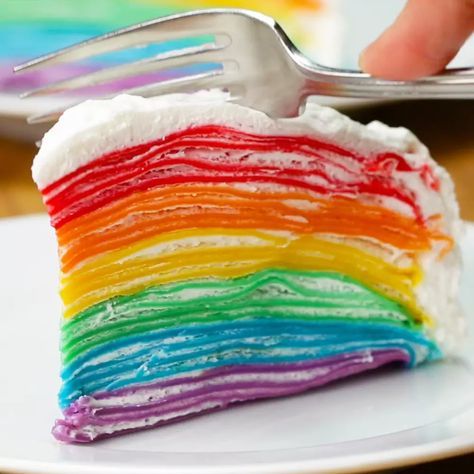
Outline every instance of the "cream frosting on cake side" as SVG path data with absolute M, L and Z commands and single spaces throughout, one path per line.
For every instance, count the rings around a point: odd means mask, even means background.
M 61 266 L 63 384 L 59 398 L 65 417 L 53 430 L 58 439 L 81 442 L 155 425 L 246 400 L 294 393 L 395 361 L 413 365 L 453 352 L 465 327 L 456 299 L 460 262 L 457 241 L 461 228 L 453 186 L 448 174 L 432 160 L 427 149 L 407 130 L 374 123 L 364 127 L 333 110 L 309 103 L 301 117 L 275 120 L 259 112 L 231 103 L 222 91 L 205 91 L 146 99 L 124 95 L 108 101 L 88 101 L 66 112 L 44 139 L 32 170 L 45 201 L 58 238 Z

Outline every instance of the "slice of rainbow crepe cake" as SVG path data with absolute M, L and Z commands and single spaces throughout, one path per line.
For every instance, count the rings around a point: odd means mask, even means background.
M 378 122 L 363 127 L 333 110 L 310 104 L 299 118 L 274 120 L 259 112 L 227 102 L 224 92 L 205 91 L 190 95 L 175 95 L 149 99 L 127 96 L 101 101 L 88 101 L 67 111 L 44 139 L 33 166 L 33 175 L 42 193 L 58 239 L 61 270 L 61 295 L 64 307 L 61 330 L 62 386 L 59 397 L 64 416 L 53 428 L 54 437 L 67 442 L 85 442 L 167 423 L 244 401 L 293 394 L 390 363 L 410 367 L 452 353 L 465 327 L 456 301 L 460 259 L 456 241 L 460 225 L 452 183 L 447 173 L 431 159 L 427 150 L 408 130 L 390 128 Z

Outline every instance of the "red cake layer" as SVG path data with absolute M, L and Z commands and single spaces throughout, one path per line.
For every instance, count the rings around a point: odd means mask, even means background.
M 428 188 L 437 189 L 439 184 L 431 169 L 425 165 L 416 169 L 402 157 L 392 152 L 382 153 L 367 157 L 345 149 L 307 137 L 277 136 L 259 136 L 220 126 L 206 126 L 188 129 L 155 141 L 106 154 L 58 180 L 42 190 L 54 226 L 58 228 L 72 220 L 137 191 L 158 187 L 187 183 L 267 183 L 281 185 L 294 189 L 310 190 L 317 194 L 364 195 L 374 198 L 378 196 L 393 198 L 409 206 L 418 220 L 424 220 L 413 193 L 392 175 L 394 171 L 412 172 L 418 174 Z M 248 156 L 257 153 L 265 154 L 269 152 L 293 153 L 306 159 L 303 166 L 298 162 L 291 162 L 287 165 L 253 164 L 246 163 Z M 335 178 L 333 172 L 343 173 L 347 179 L 343 181 Z M 186 151 L 186 156 L 176 156 L 177 149 Z

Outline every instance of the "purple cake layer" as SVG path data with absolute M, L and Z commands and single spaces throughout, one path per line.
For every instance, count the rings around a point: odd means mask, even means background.
M 65 442 L 87 442 L 141 429 L 154 427 L 214 410 L 222 409 L 231 404 L 264 398 L 278 397 L 297 393 L 368 370 L 374 369 L 392 362 L 410 363 L 410 355 L 401 349 L 386 349 L 347 354 L 303 363 L 279 365 L 258 365 L 234 367 L 226 367 L 210 370 L 192 377 L 182 377 L 157 383 L 133 387 L 81 397 L 64 411 L 65 420 L 58 420 L 53 430 L 54 437 Z

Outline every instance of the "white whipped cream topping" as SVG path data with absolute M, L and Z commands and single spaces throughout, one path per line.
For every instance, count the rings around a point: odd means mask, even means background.
M 425 217 L 437 214 L 444 214 L 443 230 L 457 240 L 460 236 L 461 224 L 453 184 L 447 172 L 433 161 L 428 150 L 411 132 L 404 128 L 391 128 L 379 122 L 373 122 L 366 126 L 356 122 L 330 108 L 320 106 L 310 100 L 301 116 L 288 119 L 273 119 L 261 112 L 229 102 L 227 94 L 217 90 L 187 94 L 176 94 L 145 99 L 141 97 L 122 95 L 110 100 L 93 100 L 87 101 L 66 111 L 55 126 L 44 136 L 42 146 L 33 163 L 33 178 L 41 189 L 106 153 L 151 141 L 189 127 L 209 124 L 224 125 L 252 133 L 270 135 L 307 135 L 367 155 L 382 152 L 392 151 L 401 155 L 410 163 L 418 167 L 427 164 L 441 181 L 441 191 L 437 192 L 427 189 L 418 174 L 397 172 L 406 187 L 414 192 Z M 457 289 L 460 271 L 460 256 L 457 248 L 446 258 L 439 260 L 434 253 L 424 255 L 420 262 L 425 275 L 424 281 L 415 289 L 418 298 L 425 310 L 436 319 L 435 338 L 448 353 L 459 345 L 459 337 L 464 331 L 464 323 L 457 301 Z M 380 203 L 403 213 L 408 211 L 399 204 L 388 200 Z
M 405 128 L 391 128 L 377 122 L 364 126 L 330 108 L 320 106 L 310 101 L 301 117 L 274 120 L 261 112 L 229 102 L 227 93 L 217 90 L 187 94 L 174 94 L 145 99 L 137 96 L 120 95 L 111 100 L 89 100 L 67 110 L 53 127 L 44 136 L 41 148 L 33 163 L 33 178 L 41 189 L 102 155 L 115 150 L 145 143 L 189 127 L 208 124 L 225 125 L 249 132 L 264 134 L 302 135 L 307 134 L 367 154 L 389 150 L 402 154 L 411 161 L 432 163 L 425 147 Z

